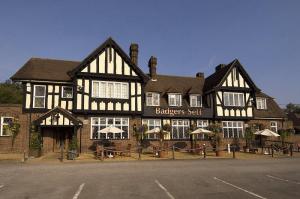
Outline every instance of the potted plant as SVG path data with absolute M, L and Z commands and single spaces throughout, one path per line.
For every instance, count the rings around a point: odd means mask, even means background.
M 254 137 L 254 131 L 253 127 L 246 127 L 245 132 L 245 136 L 246 146 L 244 148 L 244 152 L 249 152 L 251 147 L 251 143 Z
M 286 129 L 280 129 L 279 128 L 278 133 L 280 136 L 281 141 L 281 145 L 283 149 L 283 153 L 286 154 L 288 154 L 289 150 L 287 147 L 286 141 L 286 137 L 287 139 L 290 135 L 290 131 Z
M 166 157 L 167 153 L 167 149 L 164 149 L 163 147 L 164 137 L 167 133 L 171 131 L 171 127 L 170 124 L 164 124 L 162 128 L 159 133 L 160 145 L 160 149 L 158 153 L 159 157 L 162 158 Z
M 213 124 L 209 125 L 208 129 L 214 133 L 213 140 L 213 144 L 214 142 L 215 148 L 216 156 L 220 156 L 222 155 L 222 151 L 223 151 L 221 147 L 222 147 L 223 142 L 222 127 L 218 124 Z
M 31 129 L 30 141 L 30 145 L 29 156 L 36 157 L 40 157 L 42 153 L 41 151 L 42 147 L 42 143 L 40 133 L 36 131 L 35 126 L 32 126 Z
M 78 153 L 77 152 L 78 145 L 77 144 L 77 137 L 75 133 L 72 137 L 72 138 L 69 143 L 68 148 L 68 160 L 75 160 L 75 157 L 76 159 Z

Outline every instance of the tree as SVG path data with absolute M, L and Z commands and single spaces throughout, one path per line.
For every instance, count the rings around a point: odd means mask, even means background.
M 219 156 L 221 155 L 222 148 L 221 150 L 223 140 L 222 129 L 221 125 L 219 124 L 213 124 L 209 125 L 208 129 L 214 133 L 214 137 L 213 141 L 215 146 L 216 151 L 216 155 Z
M 14 83 L 13 83 L 9 80 L 6 81 L 0 84 L 0 104 L 21 104 L 22 102 L 22 88 L 20 84 Z
M 289 113 L 291 112 L 300 113 L 300 105 L 292 104 L 294 103 L 291 103 L 287 104 L 286 108 L 286 112 Z

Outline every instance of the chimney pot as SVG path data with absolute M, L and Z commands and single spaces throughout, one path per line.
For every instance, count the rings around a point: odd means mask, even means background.
M 196 77 L 199 78 L 204 78 L 204 73 L 202 72 L 198 72 L 197 74 L 196 72 Z
M 137 66 L 138 64 L 138 44 L 134 43 L 133 42 L 130 46 L 130 57 L 132 62 Z
M 157 58 L 153 56 L 151 56 L 148 63 L 149 71 L 151 79 L 156 80 L 157 75 L 156 70 L 157 62 Z

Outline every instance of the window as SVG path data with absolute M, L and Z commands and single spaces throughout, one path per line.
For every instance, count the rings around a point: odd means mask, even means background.
M 277 132 L 278 128 L 277 127 L 277 122 L 275 121 L 271 121 L 270 124 L 270 130 L 274 132 Z
M 208 120 L 197 120 L 197 128 L 200 128 L 207 129 L 209 122 L 208 124 Z M 197 134 L 196 137 L 197 135 L 197 139 L 204 139 L 208 137 L 203 134 Z
M 159 128 L 161 128 L 161 120 L 159 119 L 144 119 L 142 122 L 142 124 L 146 124 L 148 126 L 148 130 L 151 130 L 158 127 Z M 148 134 L 147 137 L 149 139 L 158 139 L 159 137 L 158 138 L 157 134 Z
M 239 121 L 224 121 L 223 123 L 222 121 L 223 127 L 224 138 L 243 138 L 244 136 L 243 126 L 243 122 Z
M 238 106 L 243 107 L 245 106 L 244 95 L 243 93 L 236 93 L 228 92 L 224 92 L 224 105 L 227 106 Z
M 267 109 L 267 107 L 266 98 L 261 98 L 257 97 L 256 100 L 256 105 L 257 109 Z
M 9 130 L 5 128 L 7 126 L 11 123 L 13 122 L 13 117 L 1 117 L 0 120 L 0 136 L 10 136 L 10 134 Z
M 185 139 L 189 138 L 189 120 L 177 119 L 173 119 L 172 122 L 172 127 L 171 138 L 174 139 Z
M 93 81 L 92 84 L 92 97 L 99 98 L 105 98 L 124 99 L 128 99 L 129 97 L 129 88 L 128 83 L 116 82 L 98 81 Z
M 181 106 L 182 104 L 181 94 L 169 94 L 168 96 L 169 106 Z
M 200 95 L 190 95 L 190 106 L 193 107 L 201 107 L 202 105 L 202 96 Z
M 33 103 L 33 108 L 45 108 L 45 100 L 46 90 L 46 86 L 42 85 L 34 85 Z
M 91 139 L 129 139 L 129 118 L 122 118 L 104 117 L 92 117 L 91 120 Z M 112 126 L 120 129 L 124 131 L 125 132 L 115 133 L 101 133 L 98 131 L 110 126 Z
M 62 86 L 62 98 L 73 98 L 73 88 L 68 86 Z
M 146 105 L 149 106 L 159 106 L 160 104 L 160 94 L 158 93 L 157 93 L 150 92 L 146 93 Z

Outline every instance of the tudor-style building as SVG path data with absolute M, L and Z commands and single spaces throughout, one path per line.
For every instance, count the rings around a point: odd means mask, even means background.
M 81 62 L 48 59 L 32 58 L 18 71 L 10 78 L 14 81 L 22 83 L 24 91 L 22 109 L 18 112 L 27 119 L 21 123 L 27 123 L 21 130 L 22 137 L 28 137 L 31 124 L 37 125 L 43 139 L 43 152 L 58 151 L 62 142 L 67 145 L 73 134 L 77 135 L 81 152 L 94 150 L 94 144 L 101 140 L 113 140 L 123 145 L 136 144 L 132 129 L 146 123 L 149 129 L 161 127 L 165 124 L 171 124 L 171 131 L 164 137 L 171 142 L 183 141 L 189 143 L 190 138 L 189 131 L 192 125 L 199 127 L 206 128 L 210 123 L 217 122 L 221 123 L 223 127 L 224 137 L 230 139 L 235 137 L 243 138 L 245 127 L 255 124 L 259 129 L 259 124 L 263 124 L 267 128 L 271 128 L 276 131 L 285 127 L 286 117 L 274 100 L 265 94 L 257 87 L 238 60 L 235 60 L 228 64 L 222 64 L 216 67 L 216 71 L 206 79 L 203 73 L 198 73 L 193 77 L 172 76 L 156 74 L 157 62 L 156 57 L 151 57 L 148 64 L 149 68 L 149 74 L 145 74 L 138 66 L 138 44 L 131 44 L 129 57 L 113 39 L 109 38 Z M 115 134 L 111 133 L 102 133 L 98 131 L 109 126 L 114 126 L 123 130 L 124 132 Z M 18 117 L 0 110 L 1 126 L 5 125 L 5 118 Z M 6 138 L 1 127 L 0 142 Z M 156 138 L 153 134 L 146 138 L 155 142 Z M 26 142 L 21 148 L 25 148 Z

